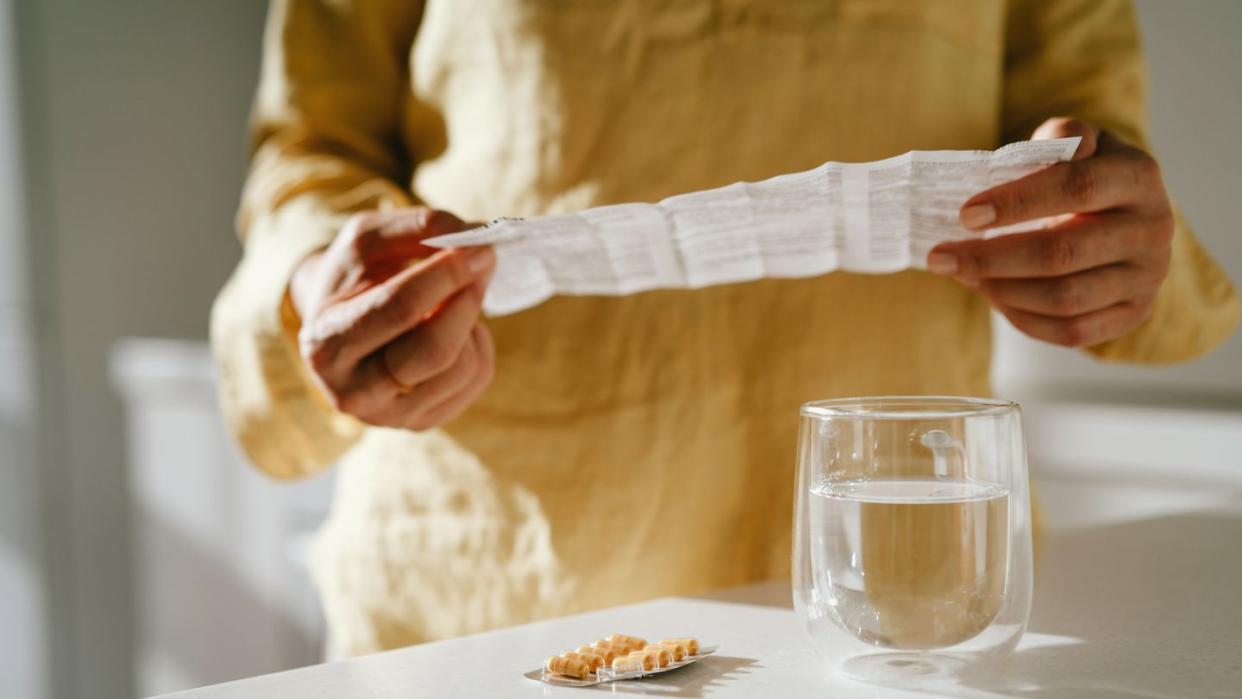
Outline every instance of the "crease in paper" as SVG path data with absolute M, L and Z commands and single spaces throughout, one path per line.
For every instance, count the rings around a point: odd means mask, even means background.
M 506 315 L 535 306 L 555 295 L 625 295 L 653 289 L 694 288 L 768 278 L 811 277 L 839 270 L 875 274 L 925 268 L 927 252 L 942 242 L 1033 230 L 1044 226 L 1041 220 L 975 233 L 959 226 L 958 210 L 969 197 L 983 190 L 1027 175 L 1049 165 L 1071 159 L 1080 138 L 1016 142 L 994 151 L 915 151 L 869 164 L 828 162 L 812 170 L 668 197 L 660 202 L 608 205 L 570 214 L 498 219 L 484 227 L 428 239 L 426 245 L 445 248 L 494 245 L 498 262 L 482 306 L 488 316 Z

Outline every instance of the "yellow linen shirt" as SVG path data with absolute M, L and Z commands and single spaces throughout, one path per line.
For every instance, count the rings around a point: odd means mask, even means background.
M 214 307 L 212 326 L 226 418 L 251 460 L 275 477 L 306 476 L 340 459 L 338 494 L 315 551 L 315 569 L 337 655 L 360 653 L 659 595 L 690 593 L 788 574 L 796 407 L 809 399 L 865 394 L 988 394 L 990 320 L 986 300 L 948 279 L 914 271 L 880 276 L 846 274 L 611 297 L 559 297 L 526 312 L 487 321 L 498 346 L 496 380 L 482 399 L 444 429 L 421 433 L 367 427 L 332 411 L 308 381 L 294 342 L 298 321 L 285 296 L 291 269 L 311 251 L 327 244 L 350 211 L 425 203 L 474 220 L 572 211 L 609 203 L 641 201 L 814 167 L 827 160 L 866 161 L 917 149 L 991 148 L 1026 137 L 1047 116 L 1075 115 L 1144 144 L 1144 74 L 1131 7 L 1119 0 L 949 1 L 857 0 L 274 0 L 254 113 L 256 150 L 239 220 L 245 255 Z M 1171 272 L 1148 323 L 1124 337 L 1089 350 L 1103 359 L 1165 363 L 1199 356 L 1228 336 L 1239 314 L 1233 287 L 1179 222 Z

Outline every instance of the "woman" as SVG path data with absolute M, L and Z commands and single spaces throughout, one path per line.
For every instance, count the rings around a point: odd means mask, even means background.
M 1172 211 L 1153 159 L 1145 153 L 1144 80 L 1132 9 L 1122 0 L 976 0 L 964 3 L 658 0 L 469 0 L 279 0 L 273 3 L 255 112 L 256 152 L 239 219 L 246 254 L 213 310 L 213 330 L 227 418 L 252 461 L 275 477 L 304 477 L 340 459 L 338 495 L 315 552 L 315 577 L 324 601 L 334 655 L 351 655 L 660 595 L 693 593 L 787 574 L 795 409 L 804 400 L 856 394 L 987 394 L 991 304 L 1027 334 L 1114 360 L 1169 362 L 1199 356 L 1228 336 L 1239 312 L 1232 287 Z M 513 316 L 483 320 L 477 311 L 494 259 L 489 250 L 433 253 L 417 241 L 497 216 L 544 214 L 663 196 L 810 168 L 826 160 L 866 161 L 916 149 L 990 148 L 1033 135 L 1084 137 L 1075 160 L 973 198 L 961 216 L 970 229 L 1071 212 L 1044 232 L 940 247 L 927 260 L 930 271 L 877 276 L 838 274 L 620 297 L 560 297 Z

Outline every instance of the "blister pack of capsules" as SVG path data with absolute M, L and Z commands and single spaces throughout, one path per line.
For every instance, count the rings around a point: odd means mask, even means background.
M 642 638 L 620 634 L 615 634 L 590 644 L 582 645 L 576 650 L 549 657 L 542 668 L 526 673 L 526 677 L 552 685 L 583 687 L 613 681 L 636 679 L 677 669 L 697 661 L 717 651 L 717 646 L 701 646 L 697 639 L 689 637 L 671 638 L 651 643 Z

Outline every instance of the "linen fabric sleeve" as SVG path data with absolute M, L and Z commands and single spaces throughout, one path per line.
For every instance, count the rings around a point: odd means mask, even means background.
M 357 439 L 363 428 L 359 422 L 334 410 L 312 384 L 297 351 L 298 319 L 286 292 L 294 268 L 311 253 L 328 245 L 352 212 L 406 206 L 414 201 L 407 189 L 410 168 L 403 145 L 402 118 L 409 92 L 408 61 L 422 3 L 393 0 L 273 0 L 265 31 L 261 74 L 252 114 L 253 154 L 237 222 L 244 250 L 242 259 L 212 307 L 211 330 L 222 409 L 226 423 L 249 459 L 265 472 L 278 477 L 308 476 L 328 466 Z

